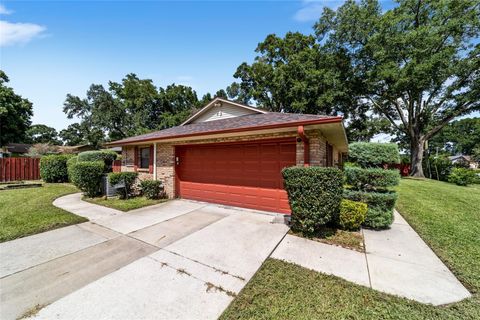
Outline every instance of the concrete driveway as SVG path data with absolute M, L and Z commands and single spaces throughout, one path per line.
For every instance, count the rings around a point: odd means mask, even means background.
M 57 200 L 55 204 L 77 214 L 90 217 L 90 222 L 64 228 L 0 244 L 0 261 L 1 319 L 14 319 L 37 307 L 40 311 L 33 317 L 41 319 L 209 319 L 217 318 L 249 280 L 286 234 L 288 227 L 281 223 L 274 223 L 275 217 L 250 210 L 227 208 L 211 204 L 180 200 L 170 201 L 166 203 L 125 213 L 83 202 L 78 195 L 70 195 Z

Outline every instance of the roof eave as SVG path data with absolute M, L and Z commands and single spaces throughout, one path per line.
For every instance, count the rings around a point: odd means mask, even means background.
M 295 127 L 301 125 L 310 125 L 330 123 L 341 122 L 344 118 L 340 116 L 338 117 L 324 118 L 320 119 L 310 120 L 305 120 L 294 122 L 290 122 L 275 124 L 259 126 L 252 126 L 240 128 L 218 130 L 214 131 L 210 131 L 177 135 L 173 136 L 160 137 L 156 137 L 134 140 L 127 141 L 121 140 L 105 143 L 105 145 L 112 146 L 117 146 L 121 145 L 142 143 L 146 142 L 167 140 L 175 138 L 186 138 L 207 135 L 211 135 L 227 133 L 243 132 L 248 131 L 269 129 L 280 128 Z

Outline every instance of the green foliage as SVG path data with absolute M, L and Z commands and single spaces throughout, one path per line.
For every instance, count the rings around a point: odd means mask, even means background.
M 412 174 L 423 178 L 422 162 L 424 142 L 432 138 L 446 125 L 455 118 L 480 110 L 480 45 L 474 40 L 480 36 L 480 7 L 477 0 L 453 1 L 439 1 L 435 0 L 417 1 L 400 0 L 391 10 L 383 10 L 377 1 L 347 1 L 335 10 L 326 8 L 315 26 L 317 37 L 325 47 L 331 50 L 343 52 L 349 57 L 354 76 L 346 81 L 356 81 L 361 78 L 363 101 L 370 105 L 372 112 L 388 119 L 396 134 L 404 137 L 408 143 L 412 158 Z
M 51 182 L 56 183 L 63 182 L 67 182 L 68 180 L 67 162 L 71 156 L 69 155 L 49 155 L 43 156 L 40 160 L 40 175 L 42 179 L 46 182 Z
M 4 71 L 0 70 L 0 147 L 1 147 L 9 143 L 19 142 L 23 142 L 26 136 L 26 132 L 31 123 L 30 119 L 33 114 L 33 106 L 31 102 L 15 93 L 13 89 L 4 85 L 10 81 Z
M 447 181 L 449 175 L 454 166 L 448 158 L 449 157 L 441 155 L 437 157 L 431 156 L 424 159 L 423 166 L 425 174 L 428 178 L 443 181 Z
M 66 164 L 67 164 L 67 170 L 69 181 L 72 181 L 72 172 L 71 170 L 73 166 L 74 165 L 76 164 L 78 160 L 78 156 L 73 156 L 69 158 Z
M 76 163 L 72 164 L 69 170 L 71 181 L 74 185 L 84 192 L 85 195 L 89 197 L 94 197 L 100 194 L 101 190 L 101 186 L 102 178 L 104 174 L 104 164 L 102 161 L 90 162 L 83 162 L 77 161 Z
M 384 164 L 395 164 L 400 163 L 400 159 L 399 152 L 397 144 L 391 143 L 381 143 L 359 142 L 349 144 L 349 161 L 355 162 L 364 167 L 369 167 L 380 166 Z
M 350 230 L 355 230 L 359 229 L 361 225 L 365 220 L 368 208 L 367 204 L 360 202 L 343 199 L 340 205 L 340 211 L 338 223 L 343 229 Z
M 69 118 L 77 117 L 81 119 L 80 123 L 72 125 L 60 134 L 68 144 L 75 144 L 80 142 L 87 141 L 91 144 L 100 144 L 105 138 L 114 140 L 145 133 L 178 125 L 185 120 L 196 107 L 200 107 L 196 92 L 190 87 L 173 84 L 163 88 L 157 88 L 151 79 L 140 79 L 134 74 L 128 74 L 119 82 L 110 81 L 107 89 L 102 85 L 92 84 L 85 95 L 89 98 L 82 98 L 68 94 L 65 101 L 63 110 Z M 103 132 L 108 132 L 108 137 L 103 137 Z
M 393 221 L 393 211 L 397 198 L 397 194 L 394 192 L 368 192 L 346 189 L 343 194 L 344 198 L 349 200 L 362 202 L 367 204 L 368 208 L 364 224 L 364 226 L 376 229 L 388 228 Z
M 464 168 L 453 168 L 453 169 L 448 177 L 448 182 L 453 183 L 460 186 L 467 186 L 467 185 L 475 183 L 477 178 L 475 173 L 473 170 Z
M 361 190 L 371 190 L 382 189 L 398 185 L 400 181 L 400 175 L 399 170 L 395 169 L 387 170 L 379 168 L 371 168 L 349 167 L 345 167 L 344 171 L 346 182 L 349 185 Z
M 106 164 L 110 163 L 115 160 L 116 160 L 117 157 L 117 153 L 113 151 L 107 150 L 97 150 L 95 151 L 88 151 L 82 152 L 78 154 L 78 161 L 102 161 L 106 163 Z
M 124 188 L 122 188 L 118 189 L 118 195 L 119 195 L 121 199 L 125 199 L 129 197 L 132 193 L 132 188 L 134 184 L 136 181 L 138 174 L 137 172 L 116 172 L 114 173 L 110 173 L 109 172 L 108 177 L 110 184 L 115 185 L 122 183 L 124 184 Z
M 434 138 L 430 139 L 428 145 L 430 154 L 435 154 L 438 150 L 447 152 L 451 155 L 461 154 L 466 155 L 473 155 L 475 147 L 480 146 L 480 117 L 475 118 L 467 118 L 453 122 L 445 126 Z
M 320 227 L 337 218 L 339 213 L 339 208 L 342 197 L 343 185 L 342 187 L 343 176 L 341 171 L 335 168 L 313 167 L 290 167 L 284 169 L 282 172 L 284 179 L 285 188 L 288 194 L 289 201 L 292 211 L 292 230 L 308 235 L 313 233 Z
M 164 189 L 162 185 L 162 182 L 158 180 L 144 180 L 140 182 L 140 184 L 141 190 L 144 196 L 148 199 L 158 199 L 164 196 Z
M 37 124 L 31 126 L 26 132 L 26 137 L 25 142 L 30 144 L 45 143 L 56 145 L 60 145 L 62 144 L 58 137 L 57 131 L 53 128 L 42 124 Z

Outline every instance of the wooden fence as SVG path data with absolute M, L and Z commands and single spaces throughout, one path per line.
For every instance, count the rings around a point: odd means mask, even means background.
M 0 158 L 0 182 L 4 182 L 24 180 L 36 180 L 40 179 L 40 172 L 39 168 L 40 158 L 13 158 Z
M 121 172 L 121 160 L 114 160 L 112 164 L 112 171 L 115 172 Z

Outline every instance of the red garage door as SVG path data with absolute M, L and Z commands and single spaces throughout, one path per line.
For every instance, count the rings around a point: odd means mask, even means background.
M 264 142 L 233 144 L 200 145 L 176 147 L 176 184 L 177 196 L 184 198 L 249 208 L 285 213 L 290 213 L 287 195 L 283 187 L 283 179 L 280 172 L 284 167 L 296 165 L 296 145 L 294 139 Z

